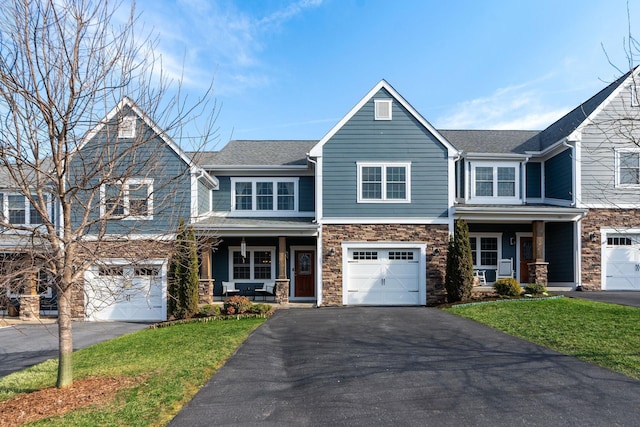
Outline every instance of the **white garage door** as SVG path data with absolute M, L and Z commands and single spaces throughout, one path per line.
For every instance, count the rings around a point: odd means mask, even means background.
M 166 320 L 166 269 L 163 264 L 129 265 L 110 264 L 91 267 L 85 274 L 86 287 L 85 292 L 85 315 L 88 320 L 99 321 L 161 321 Z
M 420 292 L 421 274 L 420 249 L 396 248 L 349 248 L 346 253 L 346 305 L 422 305 L 424 292 Z
M 640 290 L 640 235 L 634 234 L 626 234 L 622 235 L 607 235 L 607 242 L 604 252 L 605 278 L 605 283 L 603 283 L 603 289 L 610 290 Z

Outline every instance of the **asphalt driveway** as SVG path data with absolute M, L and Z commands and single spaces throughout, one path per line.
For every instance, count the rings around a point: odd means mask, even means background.
M 640 415 L 640 382 L 504 334 L 479 324 L 433 308 L 363 308 L 283 309 L 258 329 L 170 424 L 171 426 L 250 425 L 357 425 L 512 426 L 516 425 L 571 426 L 637 425 Z
M 640 292 L 636 291 L 571 291 L 561 293 L 567 297 L 590 300 L 600 302 L 604 302 L 637 307 L 640 307 Z
M 1 377 L 58 356 L 58 326 L 56 322 L 47 324 L 21 324 L 0 328 L 0 377 Z M 75 350 L 117 337 L 121 335 L 148 327 L 149 323 L 121 322 L 73 322 L 72 328 L 73 332 L 73 346 Z

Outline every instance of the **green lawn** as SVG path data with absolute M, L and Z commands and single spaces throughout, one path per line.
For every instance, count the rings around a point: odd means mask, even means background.
M 498 302 L 474 305 L 453 306 L 445 310 L 474 320 L 510 334 L 558 351 L 624 374 L 640 380 L 640 308 L 566 298 L 559 299 Z
M 87 348 L 74 353 L 74 378 L 120 376 L 143 378 L 141 385 L 121 392 L 113 403 L 99 410 L 93 408 L 76 411 L 64 417 L 42 421 L 36 425 L 84 426 L 91 425 L 120 425 L 125 426 L 165 425 L 193 396 L 229 357 L 254 329 L 266 320 L 254 319 L 226 320 L 178 325 L 157 329 L 147 329 Z M 0 401 L 20 393 L 55 385 L 56 361 L 50 361 L 0 379 Z

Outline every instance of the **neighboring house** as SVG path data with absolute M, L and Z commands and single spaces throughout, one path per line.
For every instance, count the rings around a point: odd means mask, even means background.
M 276 284 L 276 301 L 302 301 L 325 305 L 424 305 L 443 301 L 447 246 L 454 220 L 463 218 L 469 225 L 474 269 L 484 271 L 489 284 L 499 277 L 514 277 L 522 283 L 543 283 L 574 288 L 640 290 L 640 153 L 638 124 L 640 117 L 634 81 L 638 78 L 638 69 L 621 77 L 543 131 L 477 130 L 436 130 L 387 81 L 379 81 L 320 141 L 231 141 L 218 152 L 185 153 L 127 98 L 108 115 L 105 123 L 89 134 L 79 156 L 96 159 L 133 140 L 140 131 L 148 136 L 135 162 L 123 161 L 118 167 L 130 167 L 128 180 L 102 183 L 99 214 L 118 213 L 122 218 L 96 224 L 95 234 L 105 234 L 111 243 L 100 248 L 102 257 L 86 271 L 86 293 L 78 313 L 88 319 L 162 319 L 166 317 L 166 268 L 178 218 L 185 218 L 193 226 L 201 244 L 201 302 L 207 302 L 239 293 L 252 296 L 267 284 Z M 133 288 L 146 290 L 138 300 L 122 292 Z M 124 246 L 136 256 L 121 254 Z M 97 178 L 77 175 L 82 180 Z

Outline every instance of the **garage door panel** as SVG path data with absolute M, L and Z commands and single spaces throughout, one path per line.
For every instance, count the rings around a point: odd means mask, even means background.
M 345 300 L 347 305 L 421 305 L 420 282 L 421 269 L 419 260 L 420 250 L 412 248 L 408 249 L 374 248 L 354 248 L 347 251 L 348 260 L 345 275 Z
M 609 237 L 607 244 L 604 249 L 603 260 L 605 264 L 606 274 L 605 281 L 603 288 L 609 290 L 640 290 L 640 246 L 636 235 L 617 235 L 614 237 Z
M 99 275 L 97 271 L 105 271 L 94 268 L 85 273 L 86 289 L 86 315 L 89 320 L 134 321 L 157 321 L 166 320 L 166 311 L 164 301 L 164 295 L 166 287 L 166 277 L 161 272 L 160 266 L 145 267 L 141 273 L 140 268 L 129 266 L 119 266 L 118 269 L 123 270 L 128 274 L 115 275 L 111 276 Z M 135 273 L 143 275 L 140 277 L 133 277 Z

